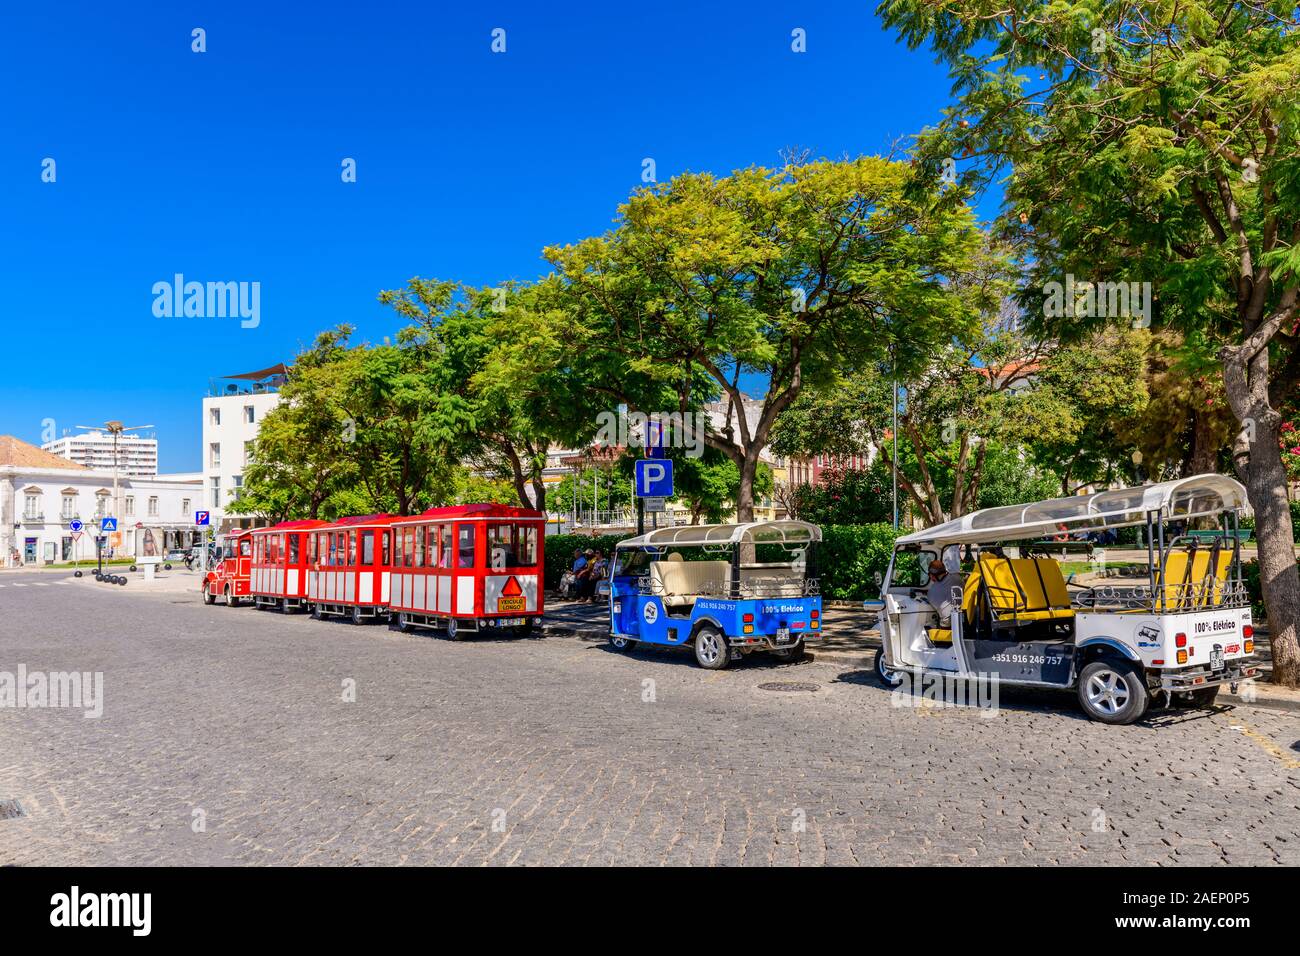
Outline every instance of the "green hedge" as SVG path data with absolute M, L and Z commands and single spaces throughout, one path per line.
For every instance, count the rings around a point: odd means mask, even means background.
M 830 599 L 859 600 L 879 596 L 879 581 L 887 568 L 896 533 L 890 523 L 863 525 L 828 525 L 822 527 L 823 541 L 815 553 L 813 573 L 819 577 L 823 597 Z M 545 587 L 552 591 L 557 588 L 564 571 L 571 566 L 573 549 L 599 549 L 608 555 L 623 536 L 552 535 L 545 538 Z M 711 557 L 700 550 L 701 558 Z
M 626 536 L 620 535 L 606 535 L 596 536 L 565 534 L 546 536 L 544 543 L 544 585 L 547 590 L 553 591 L 557 589 L 563 573 L 572 566 L 573 559 L 572 555 L 575 548 L 600 550 L 608 556 L 616 544 Z

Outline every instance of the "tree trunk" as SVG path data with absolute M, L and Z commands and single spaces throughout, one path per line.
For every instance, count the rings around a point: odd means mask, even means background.
M 1256 521 L 1256 536 L 1261 585 L 1268 621 L 1274 681 L 1292 687 L 1300 686 L 1300 646 L 1298 642 L 1297 623 L 1300 619 L 1300 581 L 1294 549 L 1294 533 L 1286 492 L 1286 477 L 1274 427 L 1257 431 L 1245 480 Z
M 740 480 L 736 510 L 738 523 L 752 522 L 754 518 L 754 486 L 758 463 L 758 456 L 756 451 L 752 451 L 739 462 L 740 472 Z
M 1213 416 L 1208 412 L 1197 408 L 1193 413 L 1193 436 L 1189 467 L 1189 474 L 1193 475 L 1216 472 L 1217 468 L 1219 447 L 1214 438 Z
M 1287 496 L 1287 482 L 1279 444 L 1281 416 L 1268 401 L 1268 352 L 1266 346 L 1250 358 L 1238 350 L 1224 349 L 1224 377 L 1230 405 L 1244 428 L 1234 444 L 1233 458 L 1245 486 L 1255 516 L 1257 548 L 1262 592 L 1266 609 L 1273 666 L 1272 681 L 1291 687 L 1300 686 L 1300 645 L 1296 622 L 1300 621 L 1300 582 L 1294 548 L 1294 536 Z

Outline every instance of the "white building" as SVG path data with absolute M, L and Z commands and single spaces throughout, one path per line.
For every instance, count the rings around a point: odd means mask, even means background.
M 67 435 L 45 443 L 40 447 L 44 450 L 91 469 L 112 471 L 114 467 L 114 436 L 107 431 L 93 430 L 83 434 Z M 158 470 L 158 443 L 156 439 L 132 434 L 123 434 L 118 437 L 116 454 L 120 476 L 154 477 Z
M 92 561 L 95 557 L 94 524 L 103 515 L 118 518 L 118 531 L 108 534 L 106 544 L 115 556 L 161 555 L 172 548 L 189 546 L 195 539 L 194 511 L 200 507 L 202 484 L 198 479 L 118 477 L 118 510 L 113 507 L 113 474 L 111 469 L 90 469 L 10 436 L 0 436 L 0 566 L 41 565 L 72 560 Z M 80 519 L 87 528 L 78 536 L 70 529 L 71 521 Z
M 247 526 L 252 522 L 239 512 L 236 500 L 243 486 L 245 470 L 249 463 L 262 420 L 279 402 L 278 388 L 283 384 L 286 370 L 283 364 L 268 369 L 214 380 L 202 404 L 202 438 L 203 506 L 212 512 L 211 524 L 214 530 L 224 531 L 234 526 Z

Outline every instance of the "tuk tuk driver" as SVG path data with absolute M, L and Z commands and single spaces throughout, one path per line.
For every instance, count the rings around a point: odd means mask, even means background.
M 928 569 L 928 585 L 926 593 L 928 603 L 932 606 L 938 615 L 940 626 L 946 626 L 954 610 L 960 605 L 963 583 L 961 573 L 950 570 L 941 558 L 936 558 L 930 562 Z

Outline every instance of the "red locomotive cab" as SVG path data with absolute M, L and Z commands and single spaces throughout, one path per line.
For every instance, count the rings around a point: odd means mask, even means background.
M 540 511 L 495 504 L 474 504 L 430 509 L 418 517 L 404 518 L 394 525 L 394 549 L 390 609 L 400 630 L 416 627 L 444 628 L 453 640 L 470 633 L 508 630 L 518 634 L 528 634 L 544 612 L 542 579 L 545 517 Z
M 251 550 L 251 530 L 237 530 L 226 534 L 220 545 L 220 557 L 215 567 L 208 570 L 201 585 L 204 604 L 213 604 L 220 597 L 228 607 L 237 607 L 250 592 Z
M 251 533 L 252 546 L 250 592 L 258 608 L 278 607 L 284 614 L 307 604 L 310 543 L 312 530 L 325 526 L 327 522 L 316 520 L 284 521 L 269 528 L 256 529 Z
M 318 619 L 327 615 L 348 616 L 356 625 L 388 613 L 393 524 L 394 516 L 378 514 L 344 519 L 316 528 L 309 534 L 306 602 L 312 606 L 312 616 Z

